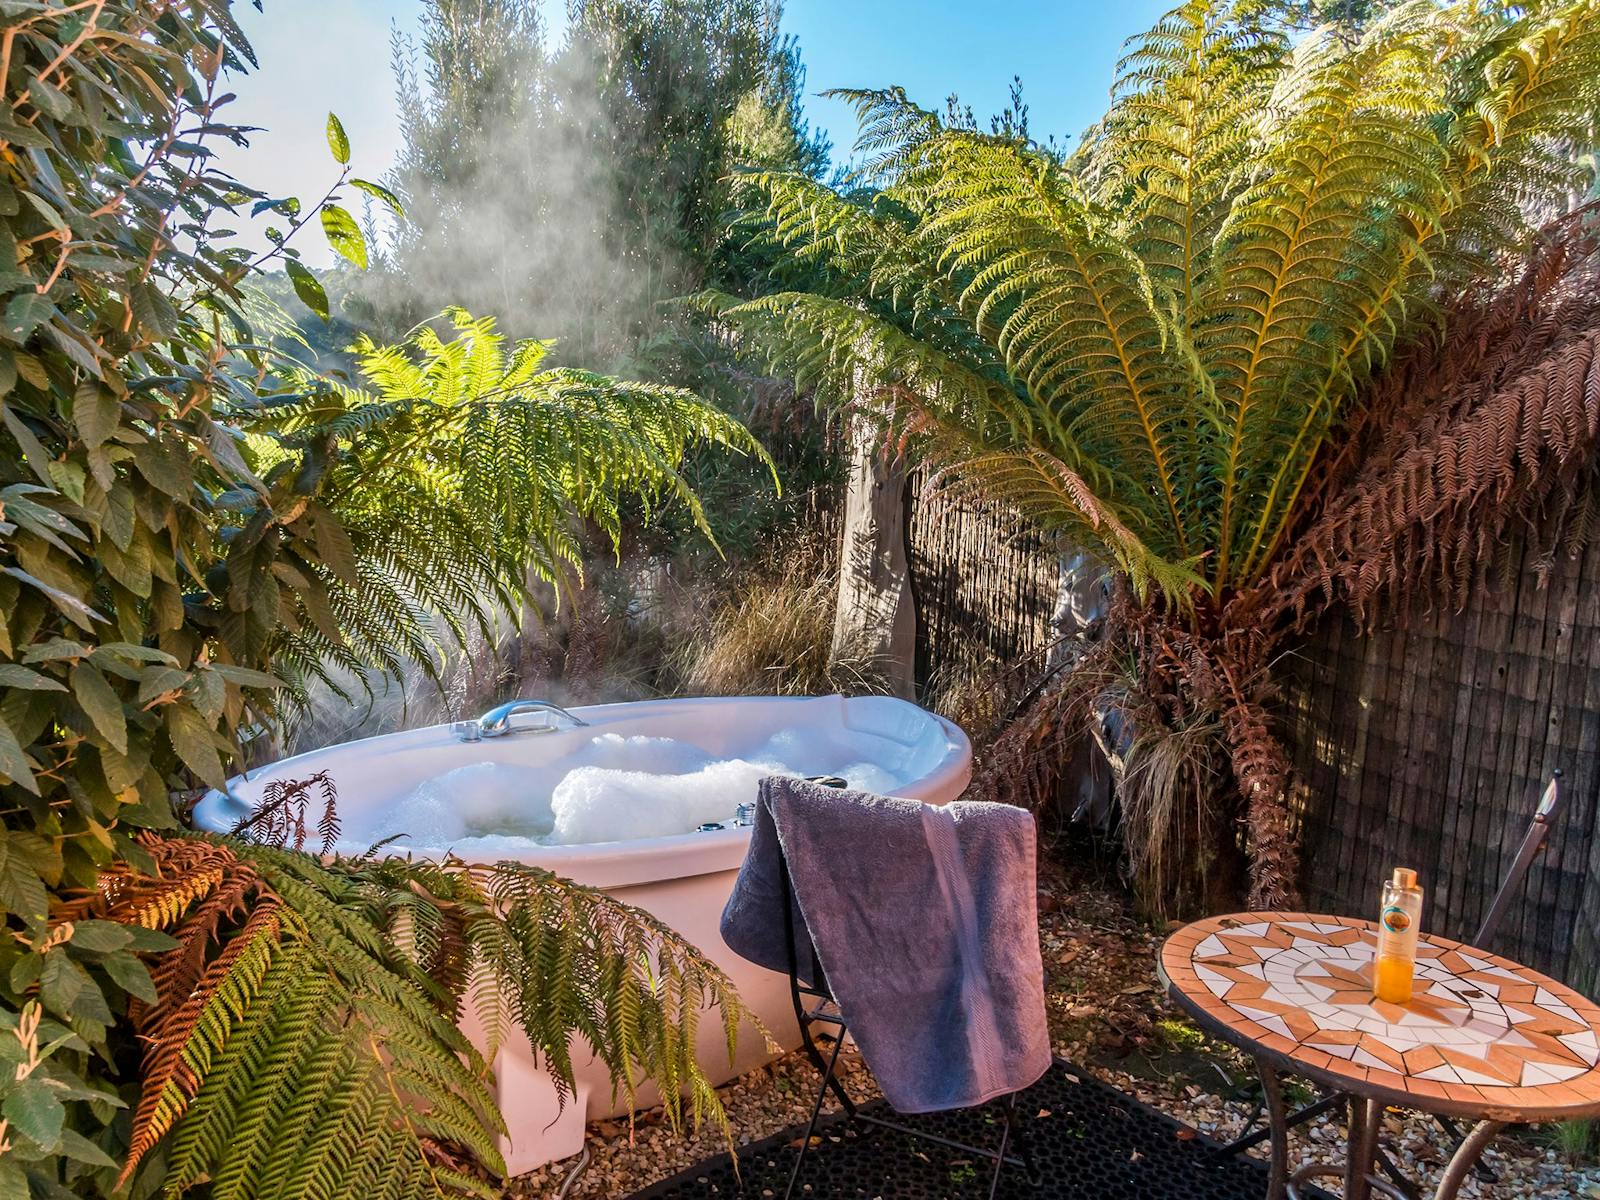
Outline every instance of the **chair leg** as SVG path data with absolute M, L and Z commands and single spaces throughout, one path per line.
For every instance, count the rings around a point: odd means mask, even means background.
M 802 1047 L 810 1060 L 824 1079 L 824 1086 L 833 1092 L 840 1105 L 850 1118 L 855 1118 L 857 1114 L 856 1104 L 830 1066 L 817 1046 L 810 1032 L 810 1021 L 801 1019 Z M 841 1029 L 834 1043 L 832 1058 L 836 1062 L 846 1034 Z
M 1044 1179 L 1035 1162 L 1025 1123 L 1016 1109 L 1017 1096 L 1012 1096 L 1012 1114 L 1015 1124 L 1012 1140 L 1016 1148 L 1016 1158 L 1020 1160 L 1025 1178 L 1030 1186 L 1036 1188 L 1042 1186 Z
M 989 1191 L 989 1200 L 996 1200 L 1002 1173 L 1006 1164 L 1006 1157 L 1016 1121 L 1016 1096 L 1014 1092 L 1007 1099 L 1004 1109 L 1004 1116 L 999 1144 L 995 1154 L 995 1164 Z
M 802 1166 L 817 1125 L 825 1098 L 830 1088 L 843 1040 L 835 1040 L 832 1052 L 826 1064 L 809 1120 L 784 1193 L 785 1200 L 790 1200 L 797 1186 Z
M 1285 1128 L 1293 1128 L 1315 1119 L 1332 1110 L 1344 1102 L 1343 1095 L 1334 1094 L 1296 1111 L 1285 1118 Z M 1272 1135 L 1270 1123 L 1253 1130 L 1218 1148 L 1215 1153 L 1218 1158 L 1234 1156 L 1269 1140 Z M 1256 1111 L 1246 1125 L 1246 1129 L 1254 1125 L 1267 1106 L 1259 1103 Z

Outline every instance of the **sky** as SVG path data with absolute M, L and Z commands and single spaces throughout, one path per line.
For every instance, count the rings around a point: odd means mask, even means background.
M 1034 137 L 1072 137 L 1103 113 L 1115 60 L 1125 37 L 1149 27 L 1173 0 L 1008 0 L 787 0 L 783 27 L 800 38 L 810 119 L 830 133 L 837 157 L 845 157 L 854 135 L 854 119 L 844 105 L 815 95 L 830 88 L 903 85 L 915 101 L 936 108 L 953 91 L 983 119 L 1005 106 L 1012 75 L 1022 76 Z M 400 143 L 389 48 L 392 30 L 414 31 L 422 5 L 417 0 L 264 0 L 264 12 L 241 3 L 234 10 L 256 50 L 260 70 L 228 81 L 237 98 L 226 113 L 231 121 L 261 127 L 248 150 L 228 152 L 223 165 L 241 180 L 277 196 L 295 195 L 308 202 L 321 197 L 337 173 L 324 141 L 327 114 L 335 111 L 349 133 L 355 174 L 377 179 L 389 168 Z M 331 253 L 308 229 L 296 242 L 311 265 L 327 265 Z M 559 14 L 562 0 L 546 0 L 546 7 Z

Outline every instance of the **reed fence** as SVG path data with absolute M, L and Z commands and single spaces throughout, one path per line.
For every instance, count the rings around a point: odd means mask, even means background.
M 919 688 L 925 691 L 950 678 L 985 669 L 996 663 L 1009 667 L 1043 651 L 1052 639 L 1050 622 L 1058 583 L 1058 559 L 1044 538 L 1003 509 L 951 491 L 927 490 L 926 479 L 916 475 L 907 483 L 911 499 L 907 532 L 912 589 L 918 624 L 916 675 Z

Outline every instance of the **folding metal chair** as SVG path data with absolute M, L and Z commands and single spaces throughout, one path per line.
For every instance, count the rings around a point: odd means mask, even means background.
M 1471 943 L 1485 949 L 1497 932 L 1513 901 L 1521 891 L 1534 861 L 1545 847 L 1563 804 L 1561 786 L 1562 770 L 1555 769 L 1515 857 Z M 1341 1093 L 1334 1093 L 1289 1115 L 1286 1124 L 1291 1128 L 1308 1122 L 1348 1102 L 1348 1097 Z M 1219 1158 L 1236 1155 L 1266 1141 L 1272 1135 L 1269 1126 L 1262 1126 L 1219 1148 L 1216 1153 Z M 1415 1185 L 1380 1147 L 1378 1151 L 1378 1162 L 1402 1192 L 1415 1199 L 1419 1194 Z M 1458 1125 L 1447 1116 L 1434 1116 L 1434 1120 L 1458 1146 L 1464 1136 Z M 1493 1169 L 1480 1162 L 1475 1169 L 1484 1182 L 1495 1182 Z M 1260 1101 L 1246 1126 L 1253 1126 L 1260 1117 L 1264 1106 Z
M 971 1145 L 861 1111 L 835 1072 L 848 1028 L 830 989 L 813 945 L 808 945 L 810 983 L 800 980 L 795 902 L 786 859 L 779 848 L 780 885 L 784 894 L 784 923 L 791 998 L 807 1056 L 822 1076 L 808 1123 L 784 1193 L 785 1200 L 793 1196 L 828 1093 L 832 1092 L 846 1115 L 846 1122 L 881 1128 L 995 1163 L 988 1194 L 991 1200 L 997 1195 L 1002 1172 L 1006 1166 L 1020 1168 L 1031 1184 L 1037 1185 L 1038 1180 L 1017 1112 L 1017 1092 L 994 1102 L 1002 1108 L 1003 1122 L 997 1146 L 987 1148 Z M 815 1023 L 832 1026 L 833 1046 L 826 1056 L 813 1038 L 811 1028 Z M 828 786 L 844 786 L 844 780 L 816 779 Z

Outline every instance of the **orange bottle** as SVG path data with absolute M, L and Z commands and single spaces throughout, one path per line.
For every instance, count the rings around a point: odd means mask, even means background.
M 1424 892 L 1417 885 L 1417 872 L 1406 868 L 1396 868 L 1391 879 L 1384 886 L 1379 925 L 1379 939 L 1374 970 L 1374 994 L 1377 999 L 1399 1005 L 1409 1004 L 1413 996 L 1416 952 Z

